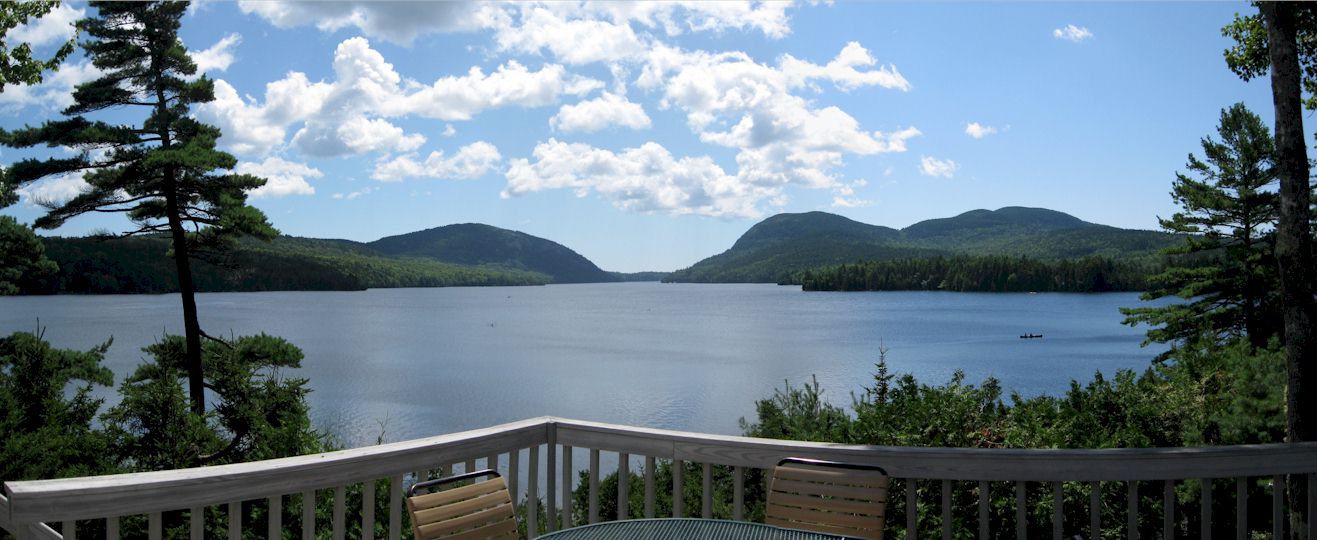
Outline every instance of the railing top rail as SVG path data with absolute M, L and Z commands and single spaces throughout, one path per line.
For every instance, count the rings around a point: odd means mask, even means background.
M 877 464 L 898 478 L 1007 481 L 1114 481 L 1236 477 L 1317 472 L 1317 442 L 1219 447 L 1071 450 L 1049 449 L 979 449 L 872 446 L 776 440 L 637 427 L 550 417 L 541 417 L 471 431 L 322 454 L 238 464 L 166 471 L 68 479 L 9 482 L 3 486 L 10 510 L 0 520 L 13 524 L 80 519 L 160 511 L 285 494 L 382 478 L 468 458 L 496 454 L 554 441 L 564 445 L 715 464 L 768 468 L 784 457 L 796 456 Z
M 559 443 L 714 464 L 769 468 L 784 457 L 798 456 L 878 464 L 895 477 L 981 481 L 1113 481 L 1212 478 L 1317 472 L 1317 442 L 1206 447 L 1082 449 L 1017 449 L 902 447 L 822 443 L 717 435 L 553 418 Z
M 14 523 L 82 519 L 177 509 L 223 501 L 247 500 L 357 482 L 415 471 L 453 461 L 545 443 L 551 421 L 546 416 L 475 430 L 386 444 L 318 454 L 244 463 L 173 470 L 64 479 L 6 482 L 3 489 L 9 500 L 9 522 Z

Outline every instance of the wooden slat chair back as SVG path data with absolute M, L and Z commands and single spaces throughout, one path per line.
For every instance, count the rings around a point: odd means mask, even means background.
M 408 491 L 407 506 L 411 517 L 415 540 L 463 540 L 516 539 L 518 532 L 512 499 L 504 479 L 495 470 L 488 469 L 414 484 Z M 442 491 L 426 492 L 431 488 L 478 478 L 486 475 L 489 479 Z
M 795 458 L 787 458 L 778 463 L 773 472 L 765 512 L 765 523 L 777 526 L 873 540 L 882 540 L 889 478 L 884 470 L 877 466 Z

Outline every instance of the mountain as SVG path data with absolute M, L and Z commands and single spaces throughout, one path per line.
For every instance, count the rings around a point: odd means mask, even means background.
M 816 267 L 863 261 L 877 261 L 963 254 L 1026 256 L 1043 260 L 1058 260 L 1094 256 L 1123 259 L 1154 258 L 1159 250 L 1178 241 L 1176 237 L 1165 233 L 1124 229 L 1091 223 L 1062 212 L 1039 208 L 1005 207 L 997 210 L 974 210 L 953 217 L 925 220 L 901 230 L 865 224 L 824 212 L 775 215 L 753 226 L 727 250 L 669 275 L 667 281 L 690 282 L 780 282 L 799 271 Z
M 464 265 L 529 271 L 549 275 L 553 283 L 617 282 L 617 277 L 602 270 L 589 260 L 560 244 L 523 233 L 481 224 L 468 223 L 451 225 L 381 239 L 365 244 L 377 252 L 390 257 L 422 258 Z
M 590 261 L 558 243 L 517 232 L 479 224 L 461 224 L 385 238 L 368 243 L 345 240 L 281 236 L 270 242 L 246 239 L 220 265 L 199 261 L 194 266 L 194 280 L 199 291 L 332 290 L 356 290 L 373 288 L 509 285 L 541 285 L 549 283 L 618 282 L 619 276 L 601 270 Z M 179 290 L 173 262 L 168 256 L 169 244 L 164 237 L 141 237 L 114 239 L 44 237 L 47 255 L 62 268 L 57 278 L 24 293 L 167 293 Z

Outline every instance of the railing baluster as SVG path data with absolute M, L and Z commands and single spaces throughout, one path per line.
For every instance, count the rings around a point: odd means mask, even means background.
M 476 460 L 473 458 L 467 459 L 464 463 L 464 468 L 463 473 L 475 472 L 476 468 Z
M 228 521 L 228 536 L 229 540 L 241 540 L 242 536 L 242 506 L 240 501 L 229 502 L 227 507 Z
M 941 520 L 942 540 L 951 540 L 951 516 L 952 512 L 951 497 L 951 480 L 944 478 L 941 482 Z
M 1273 539 L 1280 539 L 1284 538 L 1284 493 L 1285 485 L 1282 475 L 1274 475 L 1272 478 L 1272 501 Z
M 153 512 L 148 515 L 148 536 L 149 540 L 160 540 L 162 537 L 162 514 L 159 512 Z M 233 538 L 231 534 L 229 538 Z
M 678 459 L 672 459 L 673 475 L 672 517 L 679 518 L 683 516 L 684 510 L 684 487 L 683 483 L 684 471 L 684 464 L 682 460 Z
M 120 540 L 120 521 L 118 516 L 106 517 L 106 540 Z
M 282 495 L 276 495 L 267 498 L 267 539 L 282 539 Z
M 906 510 L 907 540 L 917 540 L 918 511 L 917 481 L 912 478 L 905 480 L 906 488 Z
M 402 512 L 402 488 L 404 477 L 401 475 L 395 475 L 390 480 L 389 526 L 388 540 L 400 540 L 401 536 L 402 524 L 401 516 Z M 513 496 L 515 504 L 515 490 Z
M 709 519 L 712 517 L 712 464 L 707 462 L 703 464 L 702 477 L 702 518 Z
M 1052 482 L 1053 508 L 1053 540 L 1061 540 L 1063 532 L 1063 482 L 1057 481 Z
M 532 539 L 538 536 L 538 497 L 539 455 L 539 445 L 534 445 L 529 448 L 527 479 L 527 538 Z
M 363 482 L 361 540 L 373 540 L 375 531 L 376 491 L 376 481 L 373 479 L 369 479 Z M 276 538 L 273 534 L 270 538 Z
M 64 540 L 76 540 L 76 520 L 69 520 L 62 523 L 61 534 Z
M 557 447 L 555 435 L 556 430 L 550 429 L 546 446 L 547 459 L 546 464 L 547 495 L 546 510 L 547 532 L 554 532 L 557 528 L 557 505 L 556 501 L 557 493 L 556 485 L 557 473 L 557 461 L 556 457 Z
M 315 508 L 316 510 L 315 490 L 307 490 L 302 493 L 302 540 L 315 540 Z
M 205 536 L 204 523 L 204 516 L 205 508 L 199 506 L 191 508 L 189 512 L 190 540 L 203 540 Z
M 332 521 L 332 536 L 333 540 L 343 540 L 345 535 L 346 515 L 345 516 L 346 503 L 346 491 L 344 485 L 335 486 Z
M 485 458 L 486 462 L 486 466 L 485 468 L 497 471 L 499 470 L 499 464 L 498 460 L 497 455 L 490 455 Z
M 573 465 L 573 447 L 564 445 L 562 459 L 562 475 L 563 479 L 562 484 L 562 518 L 563 528 L 568 528 L 573 526 L 572 516 L 573 504 L 573 489 L 575 478 L 575 473 Z
M 645 494 L 645 505 L 644 514 L 646 519 L 653 519 L 656 513 L 655 506 L 656 493 L 655 476 L 656 459 L 652 456 L 646 456 L 644 468 Z
M 621 521 L 629 518 L 629 456 L 626 452 L 619 453 L 618 464 L 618 472 L 617 489 L 618 493 L 617 506 L 617 520 Z
M 1238 477 L 1236 484 L 1237 513 L 1236 520 L 1236 536 L 1237 540 L 1246 540 L 1248 528 L 1247 519 L 1247 489 L 1248 477 Z
M 1174 519 L 1176 499 L 1175 498 L 1174 480 L 1169 479 L 1164 482 L 1163 489 L 1163 540 L 1173 540 L 1175 533 L 1175 524 Z
M 1024 481 L 1016 481 L 1015 485 L 1016 499 L 1016 535 L 1018 540 L 1027 540 L 1027 507 L 1026 486 Z
M 1138 533 L 1138 525 L 1139 521 L 1138 508 L 1139 499 L 1138 496 L 1138 485 L 1137 481 L 1127 481 L 1127 538 L 1131 540 L 1137 540 L 1139 536 Z
M 514 513 L 521 504 L 520 494 L 518 489 L 520 486 L 520 474 L 519 465 L 521 449 L 515 449 L 509 452 L 508 479 L 509 489 L 514 509 Z
M 990 526 L 989 521 L 989 499 L 990 484 L 986 481 L 979 481 L 978 513 L 979 519 L 979 538 L 982 540 L 987 540 L 990 534 L 989 530 Z
M 733 520 L 740 521 L 744 519 L 744 480 L 745 472 L 743 466 L 735 466 L 733 470 Z
M 1101 538 L 1101 483 L 1098 481 L 1090 481 L 1090 539 L 1097 540 Z
M 1212 479 L 1208 478 L 1200 479 L 1201 485 L 1201 520 L 1200 537 L 1204 540 L 1210 540 L 1212 536 Z
M 589 452 L 588 491 L 588 523 L 593 524 L 599 522 L 599 472 L 600 450 L 593 448 Z

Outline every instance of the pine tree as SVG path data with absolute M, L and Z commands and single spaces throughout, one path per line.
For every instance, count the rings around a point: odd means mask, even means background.
M 137 227 L 121 235 L 165 234 L 170 238 L 183 306 L 189 398 L 193 414 L 205 414 L 205 402 L 201 353 L 202 332 L 198 320 L 191 264 L 194 258 L 218 259 L 231 247 L 237 235 L 247 234 L 268 239 L 277 234 L 260 211 L 246 204 L 246 191 L 264 185 L 263 178 L 226 172 L 237 164 L 234 157 L 214 148 L 221 131 L 187 116 L 191 105 L 214 100 L 212 80 L 195 76 L 197 69 L 177 35 L 187 4 L 180 2 L 123 3 L 92 2 L 99 14 L 79 22 L 79 30 L 91 39 L 81 44 L 103 76 L 77 87 L 63 119 L 3 134 L 0 141 L 12 147 L 65 146 L 80 151 L 75 157 L 22 160 L 5 172 L 7 190 L 53 175 L 82 172 L 89 187 L 69 201 L 48 204 L 48 213 L 36 221 L 36 227 L 54 229 L 75 216 L 93 212 L 124 212 Z M 138 124 L 111 124 L 83 116 L 113 109 L 139 110 L 146 115 Z
M 1222 111 L 1218 132 L 1221 140 L 1202 139 L 1203 160 L 1192 154 L 1188 158 L 1189 174 L 1177 173 L 1170 194 L 1181 210 L 1160 223 L 1165 231 L 1186 234 L 1183 244 L 1166 250 L 1174 262 L 1153 281 L 1159 285 L 1142 296 L 1146 301 L 1174 295 L 1187 301 L 1160 307 L 1124 309 L 1127 324 L 1145 323 L 1155 327 L 1148 332 L 1149 340 L 1182 345 L 1204 337 L 1219 345 L 1243 337 L 1256 347 L 1264 346 L 1282 325 L 1277 294 L 1278 279 L 1273 252 L 1277 207 L 1273 141 L 1266 123 L 1240 103 Z M 1192 263 L 1209 256 L 1214 264 Z M 1174 348 L 1163 358 L 1177 354 Z

